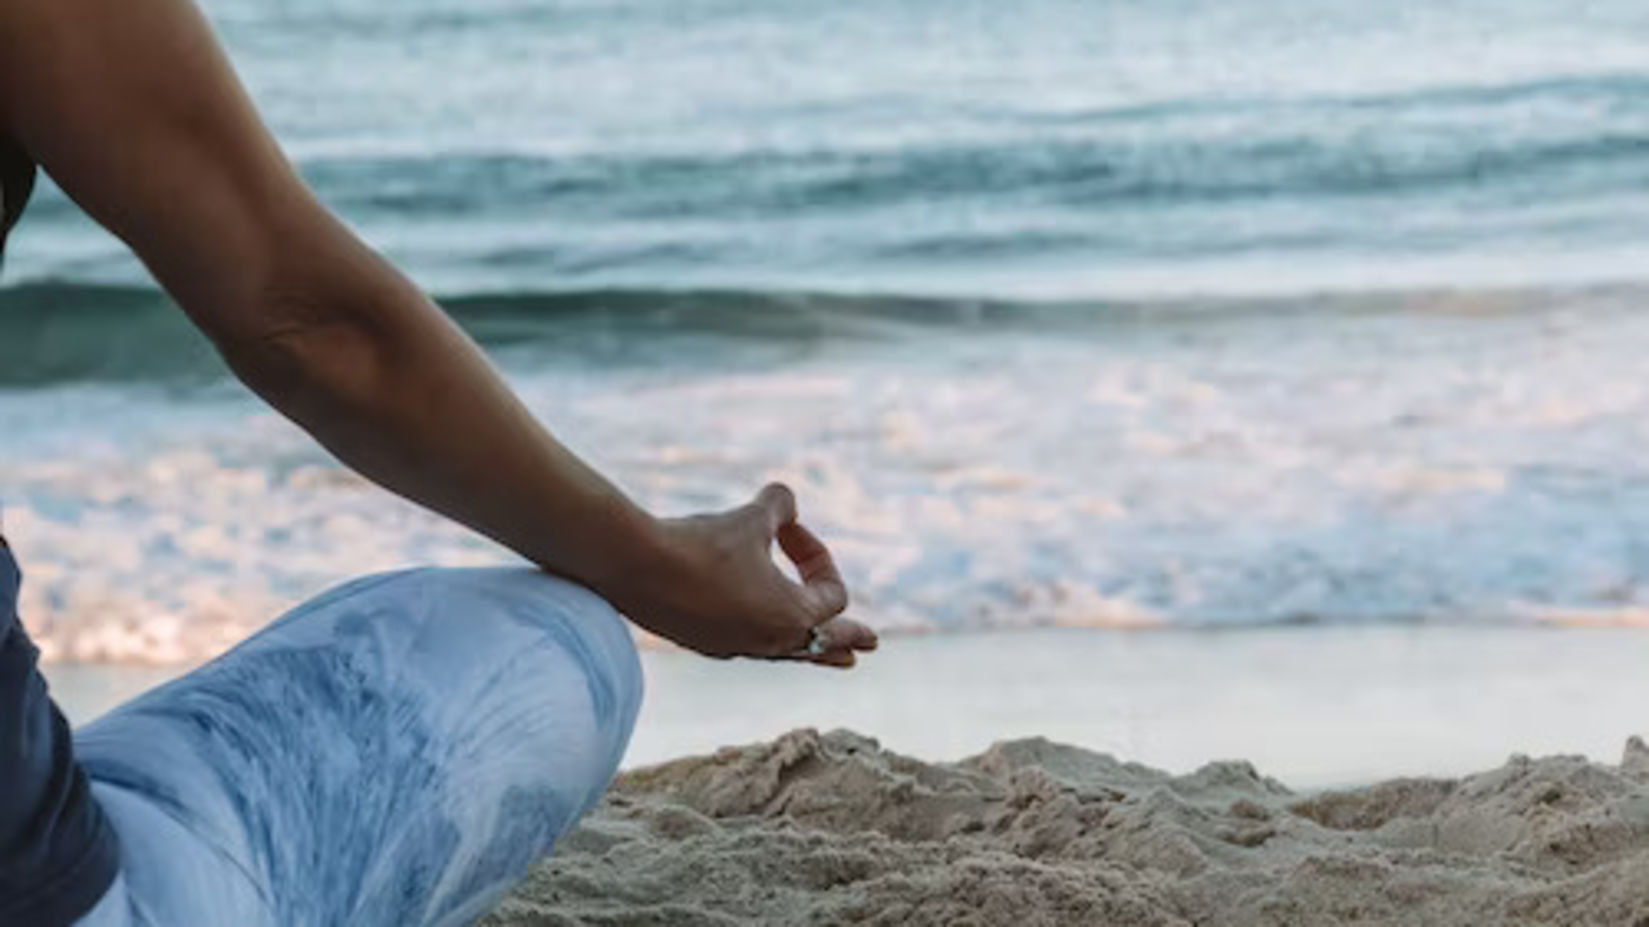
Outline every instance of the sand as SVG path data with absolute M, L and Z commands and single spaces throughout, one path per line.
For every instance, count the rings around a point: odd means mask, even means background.
M 1649 748 L 1634 737 L 1618 767 L 1575 757 L 1513 758 L 1500 768 L 1458 779 L 1405 779 L 1340 791 L 1298 794 L 1243 762 L 1215 762 L 1182 777 L 1041 739 L 1010 741 L 954 764 L 929 764 L 896 754 L 855 733 L 798 730 L 773 741 L 625 773 L 605 800 L 483 925 L 907 924 L 918 925 L 1307 925 L 1352 924 L 1649 926 Z

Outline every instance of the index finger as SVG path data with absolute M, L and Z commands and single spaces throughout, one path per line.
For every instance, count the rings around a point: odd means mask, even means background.
M 839 614 L 846 609 L 848 602 L 846 585 L 827 547 L 815 534 L 798 522 L 792 522 L 779 528 L 777 539 L 785 555 L 795 564 L 802 584 L 806 592 L 812 616 L 816 622 L 821 623 Z

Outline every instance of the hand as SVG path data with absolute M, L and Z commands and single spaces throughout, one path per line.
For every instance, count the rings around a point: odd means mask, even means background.
M 840 616 L 849 601 L 845 585 L 825 545 L 798 521 L 796 500 L 789 488 L 773 483 L 762 490 L 752 503 L 725 513 L 660 521 L 647 555 L 600 591 L 637 624 L 678 644 L 708 656 L 720 658 L 743 656 L 773 659 L 794 659 L 845 668 L 855 665 L 857 652 L 875 650 L 878 638 L 870 628 Z M 775 540 L 796 569 L 801 581 L 792 580 L 775 564 L 771 552 Z M 823 653 L 807 653 L 814 627 L 821 628 Z

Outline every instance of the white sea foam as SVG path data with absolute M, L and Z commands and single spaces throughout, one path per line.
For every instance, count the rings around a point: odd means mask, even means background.
M 572 371 L 503 355 L 518 388 L 557 432 L 656 510 L 673 514 L 737 504 L 766 479 L 786 479 L 799 491 L 805 516 L 833 545 L 855 591 L 855 612 L 885 629 L 934 630 L 1025 624 L 1140 625 L 1388 621 L 1640 623 L 1649 607 L 1649 393 L 1640 370 L 1649 324 L 1627 294 L 1600 292 L 1540 300 L 1450 295 L 1364 312 L 1256 313 L 956 334 L 751 350 L 669 364 Z M 0 463 L 9 532 L 27 571 L 22 609 L 48 657 L 162 662 L 218 651 L 287 605 L 351 575 L 419 563 L 479 564 L 509 555 L 363 483 L 320 455 L 296 429 L 223 389 L 189 397 L 81 386 L 0 395 L 9 440 Z

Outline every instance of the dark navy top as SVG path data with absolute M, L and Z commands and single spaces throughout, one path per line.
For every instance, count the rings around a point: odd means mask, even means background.
M 7 927 L 65 927 L 89 911 L 107 891 L 118 871 L 118 844 L 114 833 L 89 792 L 86 776 L 75 763 L 70 729 L 50 697 L 37 667 L 38 652 L 21 627 L 16 605 L 21 576 L 13 556 L 0 537 L 0 925 Z
M 0 927 L 66 927 L 92 909 L 116 878 L 119 861 L 117 838 L 89 792 L 86 776 L 75 763 L 71 733 L 63 716 L 50 699 L 37 666 L 38 653 L 21 626 L 16 603 L 22 575 L 0 535 Z M 8 231 L 22 211 L 34 182 L 35 166 L 17 146 L 0 135 L 0 258 Z

